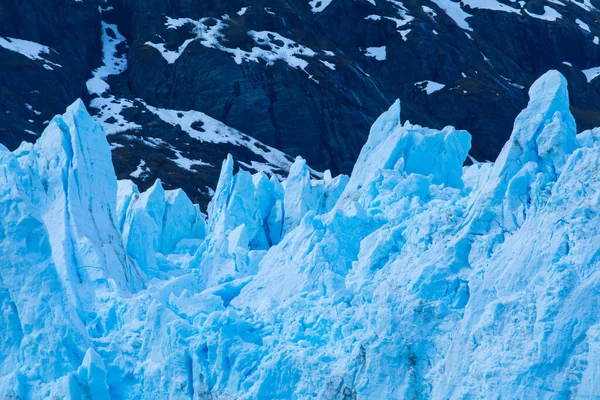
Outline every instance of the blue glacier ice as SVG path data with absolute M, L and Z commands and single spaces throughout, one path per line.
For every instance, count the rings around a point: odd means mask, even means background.
M 178 267 L 164 257 L 175 252 L 177 244 L 183 240 L 199 240 L 204 238 L 205 232 L 205 220 L 198 207 L 192 203 L 182 190 L 165 191 L 160 180 L 157 180 L 154 185 L 145 192 L 140 194 L 136 186 L 130 181 L 120 181 L 118 194 L 117 211 L 121 221 L 120 225 L 123 235 L 123 242 L 128 253 L 137 263 L 145 274 L 146 279 L 159 277 L 165 279 L 173 273 L 179 271 Z
M 231 156 L 223 162 L 218 185 L 205 216 L 181 190 L 165 190 L 159 180 L 143 193 L 130 181 L 117 181 L 105 134 L 78 101 L 52 120 L 36 144 L 24 144 L 12 153 L 0 145 L 0 398 L 43 399 L 330 399 L 599 398 L 600 390 L 600 128 L 578 133 L 569 105 L 567 82 L 557 71 L 549 71 L 531 86 L 529 105 L 517 117 L 512 134 L 496 162 L 463 166 L 470 149 L 470 134 L 450 127 L 438 131 L 401 121 L 401 106 L 398 100 L 374 124 L 351 176 L 313 178 L 303 158 L 297 158 L 284 181 L 261 173 L 235 172 Z

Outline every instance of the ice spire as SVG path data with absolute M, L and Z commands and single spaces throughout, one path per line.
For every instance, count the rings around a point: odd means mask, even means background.
M 55 117 L 34 146 L 30 155 L 37 166 L 37 171 L 30 170 L 35 176 L 31 179 L 41 184 L 40 212 L 46 226 L 53 230 L 50 240 L 55 261 L 63 280 L 85 292 L 78 297 L 91 306 L 94 301 L 94 292 L 103 297 L 107 292 L 139 290 L 143 285 L 143 280 L 135 264 L 128 256 L 123 246 L 116 216 L 116 203 L 117 183 L 111 157 L 111 151 L 104 131 L 91 117 L 80 99 L 68 107 L 64 115 Z

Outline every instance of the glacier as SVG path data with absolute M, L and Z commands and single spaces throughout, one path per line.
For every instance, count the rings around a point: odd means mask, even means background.
M 52 120 L 36 144 L 24 144 L 13 152 L 0 148 L 0 398 L 37 399 L 332 399 L 599 398 L 600 389 L 600 128 L 578 133 L 571 114 L 566 79 L 550 70 L 531 86 L 529 104 L 516 119 L 512 135 L 496 162 L 465 164 L 470 147 L 470 133 L 450 127 L 437 131 L 402 121 L 399 100 L 376 120 L 351 175 L 314 179 L 305 161 L 298 156 L 285 180 L 237 169 L 231 156 L 224 160 L 217 188 L 206 215 L 180 190 L 165 190 L 160 180 L 142 194 L 131 181 L 117 181 L 105 132 L 91 117 L 80 100 Z

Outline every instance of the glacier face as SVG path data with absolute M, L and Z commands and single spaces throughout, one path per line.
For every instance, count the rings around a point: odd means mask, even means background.
M 529 106 L 517 117 L 511 138 L 496 162 L 462 166 L 470 148 L 470 134 L 450 127 L 438 131 L 400 122 L 401 105 L 398 101 L 376 121 L 351 175 L 312 180 L 306 162 L 298 157 L 284 183 L 260 173 L 234 172 L 232 157 L 224 161 L 219 183 L 206 217 L 180 190 L 165 191 L 159 181 L 142 194 L 132 182 L 116 180 L 105 136 L 79 101 L 53 120 L 35 145 L 24 144 L 14 152 L 0 149 L 0 398 L 134 399 L 143 398 L 243 399 L 262 398 L 378 399 L 383 398 L 594 398 L 600 395 L 600 327 L 598 320 L 600 285 L 600 133 L 597 129 L 577 134 L 564 77 L 552 70 L 531 86 Z

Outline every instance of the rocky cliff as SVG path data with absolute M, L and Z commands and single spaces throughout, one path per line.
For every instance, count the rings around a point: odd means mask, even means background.
M 131 178 L 144 190 L 160 177 L 167 188 L 183 187 L 192 199 L 204 207 L 215 189 L 220 161 L 230 152 L 243 169 L 284 175 L 296 155 L 302 155 L 317 171 L 350 172 L 375 118 L 399 97 L 404 102 L 404 119 L 437 129 L 449 124 L 469 131 L 474 138 L 470 156 L 479 161 L 494 160 L 510 133 L 512 121 L 527 102 L 526 88 L 547 69 L 559 69 L 570 83 L 571 110 L 580 130 L 600 125 L 600 79 L 594 79 L 600 65 L 600 17 L 597 0 L 527 1 L 377 0 L 200 1 L 190 0 L 7 0 L 0 3 L 0 141 L 13 150 L 23 140 L 34 141 L 51 118 L 80 96 L 109 135 L 118 178 Z

